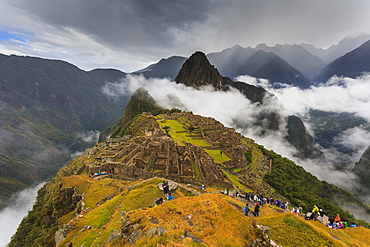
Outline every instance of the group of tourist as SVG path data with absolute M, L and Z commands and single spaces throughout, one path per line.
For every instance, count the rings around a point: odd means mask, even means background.
M 260 206 L 264 204 L 269 204 L 274 201 L 273 200 L 272 198 L 264 198 L 262 194 L 258 195 L 253 193 L 246 193 L 245 196 L 242 196 L 239 192 L 239 191 L 235 189 L 232 193 L 232 196 L 236 198 L 242 198 L 244 197 L 246 201 L 251 202 L 253 202 L 254 206 L 253 211 L 251 209 L 249 205 L 249 203 L 246 203 L 244 210 L 246 216 L 250 215 L 249 214 L 249 212 L 252 212 L 253 216 L 258 217 L 260 212 Z M 230 196 L 230 191 L 227 187 L 224 191 L 222 191 L 220 192 L 224 194 Z
M 161 186 L 162 186 L 163 191 L 164 195 L 164 198 L 168 201 L 172 200 L 173 198 L 172 194 L 170 192 L 168 181 L 163 181 Z M 164 201 L 165 200 L 162 198 L 160 198 L 156 200 L 154 206 L 152 207 L 155 207 L 163 203 Z
M 344 229 L 348 227 L 356 227 L 356 225 L 357 224 L 353 223 L 349 225 L 348 226 L 348 222 L 344 220 L 341 220 L 340 215 L 341 214 L 337 214 L 335 218 L 332 214 L 328 217 L 328 221 L 326 224 L 324 221 L 324 216 L 325 214 L 323 210 L 318 208 L 316 205 L 314 205 L 312 211 L 305 216 L 305 219 L 310 220 L 316 220 L 324 224 L 328 227 L 334 229 Z
M 108 171 L 99 172 L 95 172 L 90 174 L 89 177 L 93 177 L 103 175 L 107 175 L 113 172 L 110 170 L 106 170 Z
M 260 213 L 260 209 L 261 205 L 267 204 L 274 205 L 285 210 L 289 209 L 289 202 L 283 202 L 278 199 L 276 201 L 272 198 L 265 198 L 262 194 L 258 195 L 257 193 L 252 192 L 250 193 L 246 193 L 244 197 L 246 201 L 251 202 L 254 204 L 253 212 L 250 206 L 247 202 L 244 209 L 245 216 L 249 216 L 249 212 L 252 212 L 253 216 L 258 217 Z M 327 227 L 335 229 L 343 229 L 347 227 L 356 227 L 355 222 L 350 225 L 345 221 L 341 221 L 339 213 L 336 217 L 330 215 L 326 224 Z M 317 220 L 324 224 L 324 210 L 320 209 L 314 204 L 312 211 L 306 215 L 305 214 L 305 219 L 310 220 Z M 164 197 L 168 201 L 174 199 L 170 192 L 168 181 L 163 181 L 161 186 L 162 186 Z M 292 207 L 291 213 L 302 216 L 303 212 L 303 209 L 301 205 Z M 232 196 L 236 198 L 244 198 L 237 190 L 233 190 Z M 164 198 L 160 198 L 155 201 L 154 207 L 158 206 L 164 202 Z M 230 191 L 228 188 L 220 192 L 226 195 L 230 195 Z M 202 184 L 202 190 L 205 190 L 205 185 Z
M 252 213 L 254 215 L 252 216 L 258 217 L 259 215 L 260 209 L 260 205 L 257 203 L 255 203 L 254 209 Z M 245 214 L 245 216 L 248 216 L 248 213 L 252 210 L 249 207 L 249 206 L 248 202 L 245 206 L 244 210 Z

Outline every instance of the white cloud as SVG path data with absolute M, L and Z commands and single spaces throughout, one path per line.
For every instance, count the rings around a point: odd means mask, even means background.
M 0 41 L 0 52 L 7 54 L 11 53 L 65 60 L 87 70 L 98 67 L 118 68 L 126 72 L 140 69 L 164 57 L 175 55 L 188 56 L 197 50 L 212 52 L 239 44 L 243 46 L 254 46 L 260 43 L 266 43 L 270 45 L 289 43 L 312 43 L 319 47 L 331 45 L 350 35 L 357 35 L 370 32 L 368 11 L 370 4 L 367 0 L 352 1 L 348 0 L 330 0 L 324 3 L 318 0 L 307 1 L 298 0 L 293 3 L 289 0 L 275 1 L 191 1 L 163 1 L 158 5 L 149 0 L 139 1 L 113 1 L 108 4 L 100 1 L 76 0 L 55 1 L 51 4 L 45 0 L 36 0 L 31 2 L 26 0 L 0 0 L 0 8 L 3 12 L 0 16 L 0 31 L 24 33 L 29 36 L 25 43 Z
M 34 203 L 36 199 L 37 191 L 42 187 L 44 183 L 42 183 L 32 188 L 28 188 L 13 195 L 9 200 L 8 204 L 9 206 L 0 211 L 0 247 L 5 247 L 10 240 L 12 235 L 14 234 L 18 226 L 21 221 L 27 214 L 31 210 Z
M 284 117 L 292 114 L 305 115 L 309 109 L 315 109 L 337 111 L 354 111 L 365 118 L 366 114 L 362 114 L 360 105 L 368 104 L 368 97 L 369 93 L 366 89 L 366 84 L 370 79 L 368 75 L 355 79 L 341 78 L 334 78 L 326 84 L 319 87 L 315 87 L 305 90 L 301 90 L 295 87 L 287 87 L 280 89 L 269 88 L 277 97 L 264 99 L 271 102 L 265 106 L 258 107 L 247 99 L 237 89 L 227 92 L 215 91 L 209 87 L 199 90 L 172 82 L 167 79 L 146 79 L 142 76 L 130 76 L 119 83 L 108 83 L 104 89 L 110 96 L 121 93 L 130 94 L 140 87 L 144 87 L 163 108 L 178 108 L 185 111 L 191 111 L 195 114 L 212 117 L 229 127 L 233 127 L 242 134 L 253 139 L 263 146 L 291 159 L 322 180 L 327 181 L 350 191 L 356 191 L 360 187 L 356 182 L 356 177 L 353 173 L 338 171 L 334 168 L 337 160 L 347 160 L 350 167 L 358 160 L 360 154 L 366 149 L 370 135 L 366 129 L 359 127 L 347 130 L 337 137 L 336 142 L 346 147 L 350 147 L 354 150 L 352 155 L 345 155 L 334 149 L 326 150 L 318 146 L 324 154 L 324 159 L 306 160 L 301 160 L 294 157 L 296 150 L 285 139 L 286 129 L 282 126 L 279 131 L 268 131 L 261 136 L 261 128 L 254 126 L 256 115 L 263 111 L 276 111 L 283 117 L 279 120 L 283 123 Z M 247 76 L 237 78 L 240 82 L 243 78 L 250 83 L 267 85 L 268 81 Z
M 308 89 L 302 90 L 296 87 L 286 87 L 278 89 L 272 88 L 269 84 L 263 83 L 262 86 L 279 98 L 279 101 L 288 114 L 294 114 L 302 116 L 306 115 L 309 110 L 313 109 L 325 111 L 342 112 L 346 112 L 355 113 L 370 122 L 370 95 L 369 84 L 370 86 L 370 74 L 365 74 L 355 79 L 338 77 L 333 77 L 326 83 L 316 86 L 312 86 Z M 239 76 L 236 80 L 247 82 L 254 81 L 248 76 Z
M 90 130 L 92 131 L 87 131 L 83 133 L 80 133 L 76 136 L 86 142 L 91 143 L 96 143 L 99 137 L 100 132 L 96 130 Z

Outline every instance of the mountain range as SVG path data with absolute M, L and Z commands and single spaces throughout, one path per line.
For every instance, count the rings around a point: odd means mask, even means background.
M 97 134 L 111 126 L 120 119 L 131 95 L 123 95 L 119 98 L 111 98 L 101 90 L 109 82 L 119 82 L 128 74 L 114 69 L 97 69 L 90 71 L 84 71 L 71 64 L 61 61 L 29 57 L 0 55 L 0 108 L 1 112 L 0 183 L 1 208 L 6 205 L 6 200 L 12 193 L 39 181 L 51 178 L 71 157 L 71 153 L 83 150 L 92 144 L 87 135 Z M 237 46 L 206 55 L 210 62 L 202 63 L 210 74 L 205 79 L 211 79 L 218 90 L 227 90 L 231 87 L 237 89 L 253 102 L 262 104 L 264 95 L 271 95 L 265 89 L 229 79 L 247 71 L 256 76 L 269 79 L 273 82 L 281 82 L 306 88 L 314 84 L 315 73 L 329 61 L 328 52 L 305 45 L 278 45 L 272 47 L 262 44 L 254 48 Z M 186 80 L 200 79 L 195 74 L 191 76 L 191 72 L 179 73 L 188 58 L 175 56 L 160 61 L 134 73 L 150 77 L 168 77 L 186 85 Z M 335 75 L 358 76 L 369 68 L 364 66 L 350 75 L 343 73 L 351 67 L 354 60 L 361 65 L 366 65 L 369 56 L 360 56 L 369 50 L 369 41 L 357 48 L 338 58 L 325 67 L 325 76 Z M 289 128 L 287 140 L 302 152 L 303 157 L 309 157 L 314 154 L 313 141 L 299 118 L 291 115 L 286 121 Z M 278 129 L 281 124 L 278 120 L 280 115 L 275 112 L 269 112 L 259 116 L 258 122 L 268 129 Z M 331 59 L 341 54 L 344 50 L 360 40 L 356 38 L 356 42 L 344 41 L 330 48 Z M 306 67 L 298 62 L 308 60 Z M 322 133 L 323 139 L 328 134 Z M 289 63 L 297 63 L 296 67 Z M 318 142 L 324 143 L 324 139 Z
M 329 213 L 339 213 L 346 219 L 369 228 L 367 223 L 355 217 L 368 217 L 370 207 L 349 193 L 317 178 L 293 162 L 258 144 L 215 120 L 176 109 L 162 109 L 145 89 L 141 88 L 131 95 L 125 94 L 118 98 L 107 95 L 103 89 L 108 83 L 125 83 L 126 73 L 112 69 L 81 70 L 71 64 L 61 61 L 27 57 L 0 55 L 1 106 L 0 193 L 3 202 L 13 192 L 39 181 L 52 178 L 59 169 L 57 176 L 40 190 L 34 209 L 23 222 L 12 240 L 11 246 L 47 246 L 59 243 L 65 245 L 76 240 L 79 245 L 103 245 L 147 243 L 148 238 L 140 237 L 142 233 L 148 234 L 147 219 L 139 219 L 128 222 L 124 215 L 129 212 L 140 214 L 151 206 L 151 202 L 160 194 L 152 186 L 159 181 L 150 179 L 155 177 L 179 183 L 183 189 L 176 193 L 176 197 L 192 201 L 187 198 L 192 192 L 191 188 L 199 188 L 203 183 L 210 187 L 210 191 L 217 194 L 225 188 L 239 189 L 242 193 L 256 192 L 287 201 L 294 205 L 302 205 L 307 213 L 314 204 L 318 204 Z M 212 57 L 226 73 L 252 72 L 270 78 L 271 82 L 282 82 L 305 89 L 313 85 L 318 63 L 324 59 L 303 50 L 302 46 L 290 45 L 274 47 L 281 50 L 279 55 L 265 45 L 260 45 L 258 50 L 236 46 L 218 53 L 207 54 L 196 52 L 188 58 L 170 57 L 137 72 L 145 76 L 170 77 L 178 84 L 201 90 L 205 87 L 212 87 L 217 91 L 237 90 L 260 109 L 254 123 L 264 131 L 286 129 L 286 140 L 298 150 L 301 158 L 306 158 L 321 154 L 315 147 L 315 141 L 298 116 L 283 116 L 277 111 L 264 111 L 273 95 L 263 88 L 232 80 L 219 71 L 217 66 L 210 61 Z M 370 49 L 368 41 L 359 47 L 338 58 L 326 66 L 328 75 L 335 72 L 335 68 L 349 68 L 353 62 L 366 64 L 366 52 Z M 305 72 L 301 72 L 288 63 L 295 60 L 294 53 L 309 57 L 310 64 Z M 228 211 L 243 208 L 243 203 L 224 198 L 220 201 L 210 197 L 199 203 L 213 202 L 233 206 Z M 358 174 L 364 174 L 369 164 L 367 150 L 353 170 Z M 181 233 L 170 233 L 171 237 L 186 238 L 197 234 L 181 226 Z M 99 142 L 93 146 L 86 136 L 92 129 L 100 132 Z M 70 153 L 85 150 L 84 154 L 61 169 L 70 158 Z M 259 229 L 251 232 L 250 242 L 257 241 Z M 358 206 L 366 214 L 361 216 L 355 211 L 345 211 Z M 351 76 L 359 75 L 365 71 L 358 70 Z M 188 214 L 197 214 L 208 207 Z M 140 202 L 140 192 L 146 198 Z M 280 239 L 279 234 L 273 233 L 273 237 Z M 367 185 L 362 175 L 362 185 Z M 202 235 L 203 241 L 207 242 L 207 237 Z M 281 240 L 285 247 L 290 244 Z M 284 218 L 285 223 L 293 220 Z M 132 197 L 138 202 L 132 204 Z M 326 114 L 318 113 L 320 117 Z
M 247 75 L 259 78 L 268 79 L 271 84 L 276 87 L 280 87 L 280 83 L 296 86 L 302 89 L 306 89 L 321 82 L 324 82 L 332 76 L 346 76 L 354 78 L 369 70 L 369 58 L 370 44 L 366 41 L 370 39 L 369 35 L 363 35 L 356 38 L 344 40 L 326 50 L 316 48 L 312 46 L 303 44 L 297 45 L 277 45 L 270 47 L 265 44 L 259 44 L 254 48 L 248 47 L 244 48 L 238 45 L 225 49 L 220 52 L 215 52 L 207 54 L 207 58 L 219 71 L 221 75 L 231 78 L 235 78 L 241 75 Z M 175 79 L 175 75 L 177 75 L 181 68 L 181 64 L 187 59 L 186 57 L 172 56 L 133 73 L 142 74 L 147 78 L 154 77 Z

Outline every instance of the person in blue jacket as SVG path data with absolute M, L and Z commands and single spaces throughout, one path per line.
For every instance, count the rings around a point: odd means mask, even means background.
M 249 204 L 246 204 L 244 211 L 245 211 L 245 215 L 248 216 L 249 208 Z

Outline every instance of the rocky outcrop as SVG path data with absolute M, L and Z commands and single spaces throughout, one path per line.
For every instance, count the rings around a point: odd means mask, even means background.
M 164 110 L 160 107 L 159 107 L 148 91 L 143 88 L 138 88 L 132 95 L 126 107 L 125 113 L 121 119 L 113 126 L 102 132 L 99 137 L 99 141 L 103 141 L 110 137 L 114 137 L 118 135 L 121 136 L 128 133 L 128 129 L 129 125 L 136 116 L 141 113 L 146 112 L 149 114 L 158 114 Z

